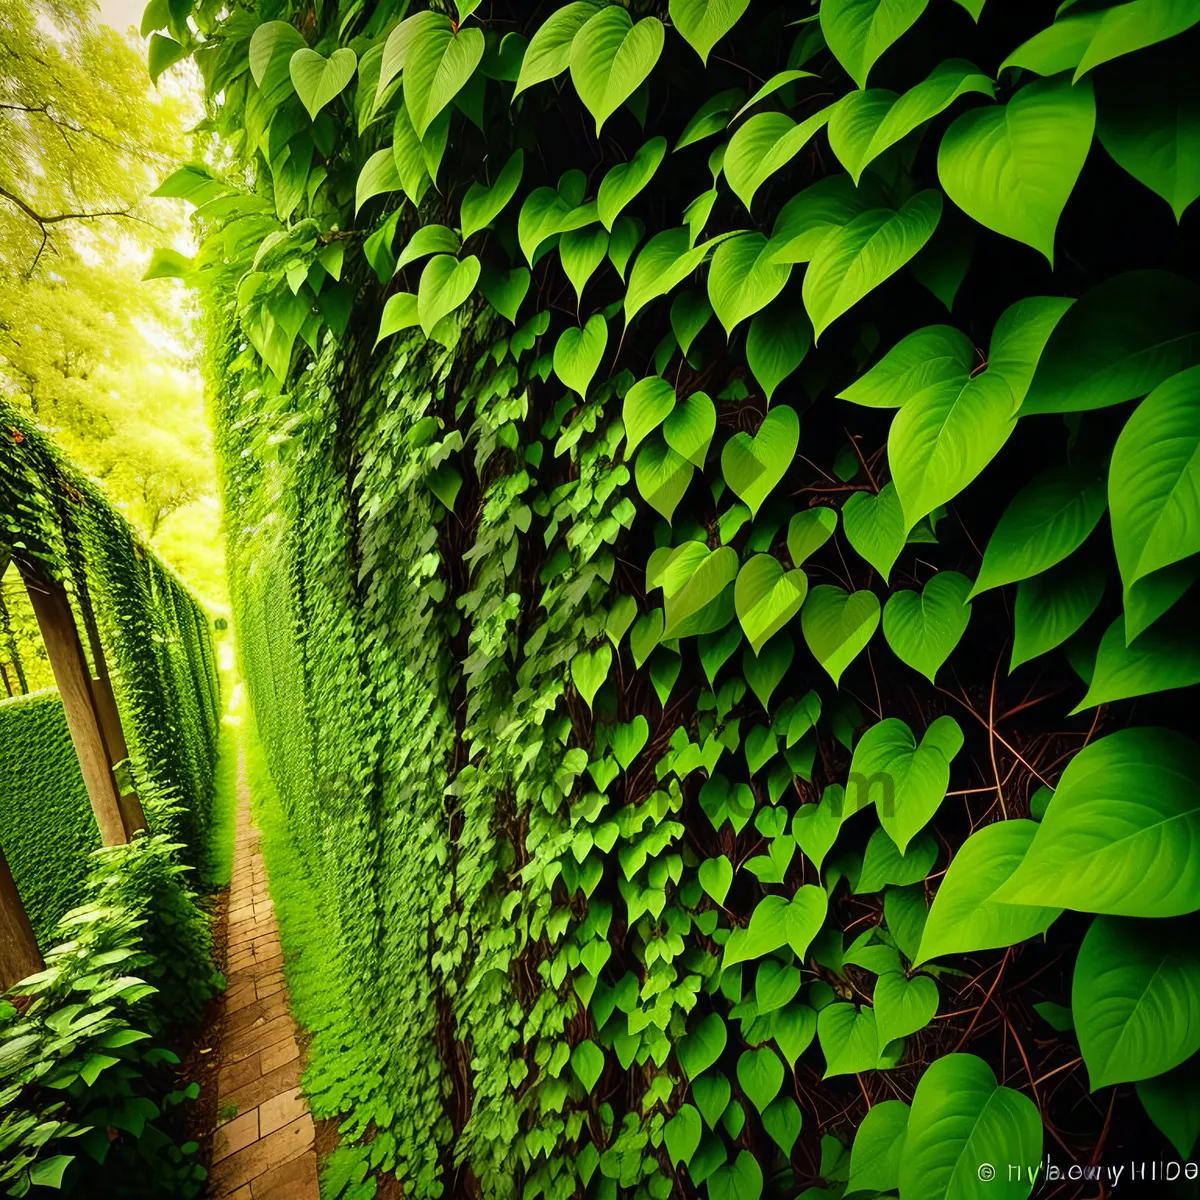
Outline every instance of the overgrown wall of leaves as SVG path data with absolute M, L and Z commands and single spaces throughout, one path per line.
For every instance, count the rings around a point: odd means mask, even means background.
M 159 190 L 194 202 L 204 241 L 194 261 L 164 251 L 150 273 L 181 276 L 205 293 L 239 635 L 254 708 L 287 827 L 285 932 L 323 998 L 308 1082 L 318 1115 L 345 1116 L 328 1193 L 364 1198 L 394 1169 L 408 1195 L 533 1196 L 1028 1196 L 1038 1167 L 1189 1153 L 1197 1135 L 1200 974 L 1193 919 L 1200 904 L 1200 753 L 1188 730 L 1200 675 L 1192 586 L 1200 564 L 1200 314 L 1195 215 L 1200 106 L 1193 74 L 1200 9 L 1163 0 L 1037 6 L 978 0 L 755 0 L 515 5 L 274 1 L 226 14 L 218 3 L 149 6 L 152 71 L 194 52 L 229 172 L 185 167 Z
M 0 702 L 0 754 L 3 758 L 3 772 L 0 776 L 0 844 L 40 945 L 45 946 L 60 918 L 80 901 L 88 870 L 88 854 L 99 845 L 99 834 L 85 788 L 60 697 L 53 689 Z
M 0 401 L 0 553 L 21 559 L 65 587 L 71 599 L 85 653 L 92 653 L 82 614 L 91 612 L 103 647 L 129 749 L 132 778 L 153 829 L 173 836 L 183 843 L 193 865 L 202 853 L 212 797 L 213 766 L 220 715 L 220 688 L 208 614 L 181 582 L 142 545 L 129 525 L 98 488 L 7 402 Z M 53 840 L 58 834 L 43 812 L 44 828 L 30 828 L 27 836 Z

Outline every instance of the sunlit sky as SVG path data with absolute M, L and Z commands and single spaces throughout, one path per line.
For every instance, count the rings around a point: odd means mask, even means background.
M 146 5 L 147 0 L 99 0 L 102 21 L 122 31 L 131 25 L 136 26 L 140 25 L 141 17 Z

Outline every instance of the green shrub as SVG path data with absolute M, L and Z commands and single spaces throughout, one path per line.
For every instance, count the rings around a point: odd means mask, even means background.
M 370 1196 L 374 1172 L 396 1169 L 407 1195 L 650 1197 L 879 1194 L 949 1200 L 983 1195 L 979 1165 L 995 1164 L 1005 1196 L 1028 1195 L 1007 1173 L 1070 1146 L 1084 1162 L 1197 1140 L 1200 979 L 1191 925 L 1200 906 L 1199 749 L 1186 733 L 1200 675 L 1190 589 L 1200 571 L 1197 373 L 1200 363 L 1193 71 L 1200 9 L 1159 0 L 1048 6 L 878 0 L 513 4 L 281 3 L 251 12 L 164 14 L 151 65 L 194 51 L 229 177 L 192 165 L 161 188 L 196 203 L 202 246 L 191 263 L 157 264 L 203 289 L 242 661 L 296 864 L 289 947 L 339 955 L 309 1079 L 316 1112 L 346 1114 L 328 1190 Z

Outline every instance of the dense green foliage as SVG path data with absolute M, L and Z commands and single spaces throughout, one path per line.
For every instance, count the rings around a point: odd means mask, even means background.
M 1194 221 L 1198 112 L 1193 73 L 1200 8 L 1167 0 L 1037 6 L 966 0 L 824 0 L 811 11 L 769 0 L 543 4 L 262 0 L 253 9 L 155 2 L 146 10 L 152 71 L 194 51 L 213 105 L 212 127 L 246 173 L 184 167 L 160 190 L 192 200 L 204 238 L 196 258 L 158 264 L 203 287 L 230 531 L 231 581 L 251 698 L 283 813 L 284 936 L 322 969 L 305 968 L 306 1018 L 320 1007 L 308 1086 L 318 1113 L 347 1115 L 329 1192 L 369 1198 L 375 1170 L 397 1170 L 407 1195 L 737 1197 L 895 1193 L 907 1200 L 1029 1195 L 1044 1146 L 1082 1163 L 1166 1137 L 1185 1155 L 1197 1138 L 1200 975 L 1192 925 L 1200 905 L 1200 749 L 1180 728 L 1200 677 L 1189 589 L 1200 571 L 1200 306 Z
M 177 848 L 159 834 L 98 852 L 88 883 L 87 903 L 68 914 L 57 930 L 64 941 L 47 954 L 45 971 L 20 985 L 20 1009 L 0 1000 L 0 1180 L 9 1195 L 24 1195 L 33 1184 L 55 1187 L 80 1198 L 155 1197 L 172 1200 L 200 1195 L 205 1171 L 194 1159 L 196 1145 L 181 1137 L 171 1110 L 197 1095 L 198 1085 L 179 1081 L 179 1059 L 165 1044 L 194 1023 L 221 982 L 212 965 L 209 923 L 180 879 Z
M 0 844 L 40 944 L 44 947 L 64 913 L 80 902 L 89 867 L 88 853 L 99 845 L 99 836 L 58 692 L 48 691 L 0 702 L 0 752 L 3 756 L 3 771 L 0 775 Z

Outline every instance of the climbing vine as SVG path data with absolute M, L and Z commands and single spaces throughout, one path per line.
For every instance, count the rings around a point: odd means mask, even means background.
M 159 188 L 194 203 L 202 242 L 194 260 L 160 252 L 149 273 L 179 276 L 204 292 L 241 651 L 282 817 L 274 839 L 295 883 L 282 913 L 318 1023 L 308 1084 L 318 1114 L 346 1117 L 325 1181 L 331 1194 L 368 1198 L 392 1170 L 411 1196 L 891 1195 L 910 1200 L 1029 1194 L 1050 1158 L 1063 1168 L 1147 1143 L 1189 1154 L 1198 1133 L 1198 749 L 1183 717 L 1200 677 L 1190 590 L 1200 570 L 1200 306 L 1194 218 L 1200 101 L 1192 75 L 1200 10 L 1165 0 L 1013 7 L 983 0 L 824 0 L 808 8 L 757 0 L 547 4 L 263 1 L 253 9 L 156 1 L 146 10 L 152 72 L 193 53 L 211 99 L 212 152 Z

